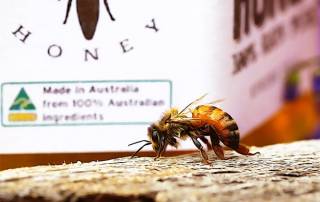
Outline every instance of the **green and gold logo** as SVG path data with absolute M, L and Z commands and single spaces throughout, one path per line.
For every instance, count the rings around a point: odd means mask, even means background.
M 36 108 L 35 106 L 30 99 L 24 88 L 21 88 L 20 91 L 12 104 L 10 108 L 10 112 L 8 116 L 8 120 L 11 122 L 19 122 L 32 121 L 36 121 L 37 119 Z

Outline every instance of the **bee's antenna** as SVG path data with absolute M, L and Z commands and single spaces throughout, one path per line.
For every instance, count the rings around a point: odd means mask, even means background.
M 139 140 L 141 141 L 134 142 L 128 145 L 129 146 L 142 142 L 145 142 L 152 143 L 148 140 Z
M 149 142 L 140 147 L 131 157 L 132 158 L 144 147 L 151 144 L 150 140 Z M 141 141 L 140 140 L 140 142 L 141 142 Z
M 104 3 L 106 7 L 106 9 L 112 21 L 115 21 L 115 19 L 111 13 L 107 0 L 104 0 Z
M 177 114 L 180 115 L 181 114 L 192 105 L 203 99 L 207 94 L 207 93 L 203 95 L 199 98 L 195 100 L 189 104 Z
M 63 22 L 63 24 L 66 24 L 67 22 L 68 16 L 69 18 L 69 13 L 72 2 L 72 0 L 68 0 L 67 9 L 65 18 Z

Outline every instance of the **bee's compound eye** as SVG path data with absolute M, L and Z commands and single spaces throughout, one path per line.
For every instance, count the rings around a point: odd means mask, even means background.
M 154 129 L 153 128 L 152 134 L 152 138 L 153 142 L 158 142 L 158 132 Z

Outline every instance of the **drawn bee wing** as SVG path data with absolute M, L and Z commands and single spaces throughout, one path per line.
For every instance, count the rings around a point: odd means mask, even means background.
M 82 30 L 83 34 L 87 40 L 91 40 L 93 38 L 96 28 L 98 22 L 99 14 L 99 0 L 77 0 L 77 10 L 79 22 Z

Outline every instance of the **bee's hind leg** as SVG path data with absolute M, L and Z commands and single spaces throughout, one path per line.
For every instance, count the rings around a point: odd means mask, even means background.
M 226 160 L 230 158 L 224 156 L 224 152 L 223 148 L 220 144 L 220 141 L 216 132 L 214 128 L 210 127 L 210 132 L 209 134 L 213 149 L 215 153 L 219 159 Z
M 260 154 L 260 152 L 250 153 L 250 150 L 248 146 L 241 144 L 239 144 L 237 148 L 233 148 L 236 152 L 244 155 L 251 155 Z
M 192 140 L 195 146 L 199 149 L 204 163 L 207 164 L 211 164 L 208 159 L 208 156 L 200 142 L 195 138 L 191 136 L 190 137 Z

